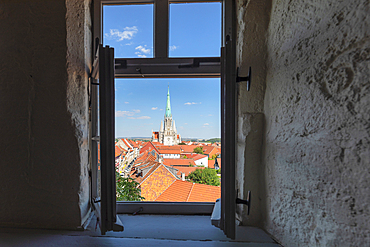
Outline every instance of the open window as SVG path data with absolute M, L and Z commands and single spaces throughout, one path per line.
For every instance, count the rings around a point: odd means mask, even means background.
M 91 77 L 92 93 L 95 97 L 92 115 L 93 120 L 92 133 L 92 141 L 93 161 L 92 178 L 94 182 L 92 184 L 92 202 L 102 234 L 108 231 L 123 231 L 123 226 L 116 214 L 116 187 L 115 178 L 114 155 L 114 52 L 112 48 L 106 47 L 99 45 L 96 54 Z M 101 109 L 105 110 L 99 111 Z
M 185 1 L 176 0 L 172 1 L 164 0 L 113 0 L 105 1 L 101 0 L 94 3 L 94 36 L 101 42 L 104 37 L 102 33 L 102 14 L 104 5 L 141 4 L 152 5 L 153 13 L 153 56 L 137 58 L 131 57 L 116 57 L 113 62 L 111 57 L 109 57 L 111 67 L 105 67 L 103 69 L 114 73 L 114 77 L 105 80 L 104 90 L 102 80 L 105 75 L 101 70 L 103 65 L 99 62 L 99 90 L 92 90 L 92 108 L 94 113 L 99 108 L 102 117 L 92 114 L 92 158 L 93 166 L 97 172 L 93 177 L 93 192 L 101 193 L 100 199 L 93 194 L 94 205 L 101 200 L 100 204 L 109 205 L 100 209 L 100 215 L 102 232 L 112 230 L 119 229 L 118 223 L 115 226 L 115 200 L 112 189 L 115 184 L 114 165 L 107 157 L 114 159 L 111 148 L 114 143 L 114 110 L 111 105 L 114 101 L 114 78 L 211 78 L 221 78 L 221 116 L 222 158 L 222 170 L 220 214 L 220 218 L 214 220 L 213 224 L 223 229 L 226 235 L 231 238 L 235 238 L 235 202 L 236 198 L 235 187 L 235 167 L 236 105 L 235 30 L 235 3 L 231 0 L 222 0 L 222 51 L 218 53 L 209 53 L 202 57 L 180 55 L 170 52 L 170 45 L 173 40 L 170 36 L 170 5 L 185 2 L 198 3 L 203 1 L 189 0 Z M 101 160 L 108 159 L 110 168 L 105 174 L 101 169 L 101 176 L 99 180 L 99 160 L 98 156 L 99 148 Z M 187 207 L 183 204 L 170 203 L 165 205 L 152 204 L 153 208 L 160 210 L 166 207 L 169 213 L 169 207 Z M 107 227 L 103 225 L 103 215 L 108 215 L 111 222 Z M 117 30 L 117 35 L 130 35 L 129 32 L 121 33 Z M 103 182 L 108 182 L 108 192 L 104 187 Z M 105 49 L 100 44 L 95 44 L 99 47 L 99 51 Z M 108 137 L 103 138 L 103 131 L 107 131 Z M 100 139 L 93 135 L 99 136 L 98 126 L 100 126 Z M 142 47 L 141 51 L 145 53 L 147 48 Z M 129 202 L 122 207 L 130 207 Z M 197 204 L 187 206 L 194 208 Z M 204 208 L 208 205 L 197 205 Z M 221 2 L 209 0 L 206 2 Z M 131 31 L 136 29 L 132 25 Z M 195 40 L 193 45 L 198 45 Z M 109 195 L 103 196 L 104 192 Z

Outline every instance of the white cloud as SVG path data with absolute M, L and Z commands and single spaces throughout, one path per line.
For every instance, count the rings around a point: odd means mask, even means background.
M 129 102 L 124 102 L 125 104 L 129 104 Z
M 179 46 L 172 45 L 171 47 L 170 45 L 170 51 L 173 51 L 179 47 Z
M 184 123 L 184 125 L 188 125 L 188 123 Z
M 132 117 L 134 116 L 134 115 L 141 112 L 140 110 L 135 110 L 135 109 L 131 111 L 116 111 L 115 113 L 115 117 L 127 117 L 129 119 L 136 119 Z
M 132 116 L 134 115 L 134 112 L 126 111 L 116 111 L 115 113 L 115 117 L 119 117 Z
M 136 26 L 132 26 L 134 27 L 126 27 L 122 29 L 125 31 L 120 31 L 117 29 L 110 29 L 109 33 L 105 33 L 105 37 L 108 39 L 113 39 L 117 41 L 130 40 L 132 39 L 134 35 L 138 32 L 138 30 Z
M 210 116 L 214 116 L 211 114 L 207 115 Z
M 135 118 L 137 119 L 151 119 L 151 117 L 147 116 L 141 116 L 139 117 Z
M 163 111 L 163 109 L 160 109 L 160 111 Z
M 208 123 L 203 124 L 206 126 L 207 126 L 210 124 Z
M 191 102 L 187 102 L 183 105 L 192 105 L 197 104 L 199 103 Z
M 145 46 L 140 45 L 136 47 L 135 50 L 138 50 L 135 53 L 138 57 L 142 58 L 146 58 L 148 56 L 144 54 L 150 54 L 151 51 L 148 47 L 147 49 L 145 44 Z
M 204 123 L 202 127 L 208 127 L 209 125 L 209 123 Z
M 145 54 L 150 54 L 150 49 L 146 49 L 146 48 L 140 45 L 139 47 L 138 45 L 135 49 L 135 50 L 139 50 L 141 52 Z
M 157 107 L 152 107 L 151 110 L 157 110 L 159 108 Z

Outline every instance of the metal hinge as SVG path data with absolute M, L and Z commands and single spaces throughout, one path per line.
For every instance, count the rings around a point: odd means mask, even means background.
M 248 76 L 246 77 L 240 77 L 239 74 L 239 66 L 237 69 L 236 80 L 236 82 L 240 82 L 245 81 L 247 82 L 247 91 L 250 91 L 251 81 L 251 67 L 249 67 L 249 69 Z
M 239 199 L 241 198 L 236 198 L 236 204 L 244 204 L 248 206 L 247 215 L 251 214 L 250 213 L 251 199 L 251 191 L 248 191 L 248 193 L 247 200 Z

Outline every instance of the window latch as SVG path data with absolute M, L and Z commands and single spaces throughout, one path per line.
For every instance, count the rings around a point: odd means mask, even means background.
M 93 201 L 93 203 L 97 203 L 102 201 L 101 200 L 100 198 L 95 198 L 94 196 Z
M 250 91 L 251 82 L 251 78 L 252 74 L 251 71 L 251 67 L 249 67 L 249 69 L 248 76 L 246 77 L 240 77 L 239 74 L 239 68 L 238 66 L 237 71 L 236 81 L 237 83 L 239 82 L 246 81 L 247 83 L 247 91 Z
M 248 191 L 248 195 L 247 200 L 239 199 L 241 198 L 236 198 L 236 204 L 243 204 L 248 206 L 247 215 L 251 214 L 250 213 L 251 199 L 251 191 Z
M 178 65 L 178 67 L 179 69 L 184 68 L 197 68 L 199 67 L 201 63 L 208 63 L 215 64 L 220 63 L 220 58 L 216 57 L 217 58 L 194 58 L 192 64 L 182 64 Z

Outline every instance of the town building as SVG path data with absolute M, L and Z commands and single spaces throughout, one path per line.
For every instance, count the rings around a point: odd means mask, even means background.
M 177 133 L 177 128 L 176 130 L 175 122 L 172 118 L 171 108 L 170 103 L 170 97 L 169 88 L 168 86 L 167 100 L 165 113 L 164 117 L 164 121 L 165 122 L 161 121 L 160 130 L 156 132 L 152 132 L 152 141 L 161 143 L 165 145 L 175 145 L 180 143 L 181 142 L 181 138 L 180 134 Z
M 176 159 L 180 158 L 181 150 L 178 146 L 168 146 L 162 145 L 164 146 L 156 146 L 156 147 L 160 154 L 163 158 Z

